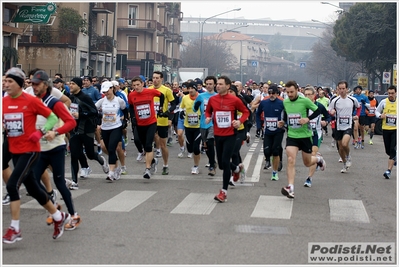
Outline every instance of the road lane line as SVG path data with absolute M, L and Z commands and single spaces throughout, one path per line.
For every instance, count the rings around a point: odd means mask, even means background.
M 330 221 L 351 222 L 370 223 L 370 221 L 366 210 L 361 200 L 357 200 L 335 199 L 329 199 L 330 215 Z
M 148 199 L 156 193 L 155 191 L 144 191 L 126 190 L 90 210 L 95 211 L 104 211 L 125 212 L 129 212 L 136 207 Z
M 293 201 L 284 197 L 280 196 L 267 196 L 261 195 L 259 198 L 257 203 L 250 217 L 264 218 L 279 219 L 290 219 L 291 217 L 293 205 Z
M 180 214 L 203 215 L 209 215 L 215 207 L 217 203 L 214 199 L 214 194 L 196 193 L 190 193 L 182 202 L 171 211 L 172 214 Z

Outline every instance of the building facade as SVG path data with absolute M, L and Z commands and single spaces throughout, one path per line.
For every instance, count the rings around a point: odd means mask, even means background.
M 149 3 L 123 2 L 119 3 L 81 2 L 69 2 L 55 3 L 56 10 L 47 23 L 37 23 L 31 20 L 15 23 L 15 19 L 22 14 L 18 13 L 24 8 L 39 12 L 47 3 L 3 3 L 3 72 L 10 67 L 19 66 L 26 72 L 34 68 L 41 68 L 48 72 L 51 77 L 56 73 L 61 73 L 67 80 L 72 77 L 86 75 L 113 78 L 122 77 L 129 79 L 137 75 L 142 74 L 148 77 L 155 70 L 161 70 L 170 81 L 173 77 L 173 72 L 181 65 L 179 59 L 179 46 L 183 40 L 180 34 L 180 23 L 182 16 L 179 3 Z

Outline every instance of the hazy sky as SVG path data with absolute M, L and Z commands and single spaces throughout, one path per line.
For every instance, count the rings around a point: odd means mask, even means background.
M 274 20 L 283 19 L 294 19 L 298 21 L 310 21 L 313 19 L 325 22 L 334 22 L 337 18 L 337 8 L 331 5 L 339 6 L 339 2 L 331 1 L 327 2 L 333 5 L 323 4 L 319 1 L 244 1 L 199 1 L 182 0 L 181 9 L 185 18 L 194 17 L 206 18 L 237 8 L 241 8 L 241 11 L 234 11 L 217 17 L 220 18 L 234 18 L 243 17 L 246 19 L 254 19 L 269 18 Z

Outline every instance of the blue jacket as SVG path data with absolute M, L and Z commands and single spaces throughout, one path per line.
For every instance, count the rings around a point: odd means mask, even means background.
M 103 98 L 102 97 L 100 93 L 96 88 L 91 85 L 89 88 L 82 88 L 82 92 L 88 95 L 89 95 L 93 102 L 94 103 L 96 103 L 99 99 Z
M 277 98 L 273 101 L 269 98 L 261 101 L 256 112 L 256 117 L 257 129 L 261 129 L 261 122 L 260 117 L 263 111 L 264 117 L 264 130 L 265 128 L 264 135 L 273 135 L 280 132 L 285 132 L 284 128 L 277 128 L 278 121 L 282 120 L 284 112 L 284 108 L 283 101 Z
M 370 102 L 367 96 L 363 94 L 357 95 L 358 94 L 353 94 L 352 97 L 356 98 L 359 103 L 361 107 L 360 117 L 361 116 L 366 116 L 366 112 L 365 111 L 366 107 L 362 102 L 362 100 L 364 100 L 366 104 L 367 103 L 369 104 Z M 356 115 L 356 109 L 353 113 L 353 115 Z
M 201 113 L 200 124 L 200 128 L 203 129 L 207 129 L 213 126 L 213 122 L 212 121 L 208 124 L 205 123 L 206 116 L 204 115 L 205 113 L 207 103 L 208 105 L 209 98 L 217 94 L 216 92 L 212 93 L 212 94 L 207 91 L 206 92 L 199 94 L 194 102 L 193 107 L 193 111 L 195 112 L 198 110 L 197 106 L 200 105 L 199 108 Z

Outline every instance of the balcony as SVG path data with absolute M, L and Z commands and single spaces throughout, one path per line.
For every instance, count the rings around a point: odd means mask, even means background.
M 115 46 L 116 41 L 110 36 L 105 36 L 93 35 L 91 39 L 91 43 L 90 48 L 91 52 L 96 53 L 112 53 L 113 50 Z
M 36 30 L 30 31 L 26 31 L 19 41 L 19 46 L 46 46 L 50 47 L 52 46 L 65 47 L 69 47 L 76 48 L 77 42 L 78 34 L 70 32 L 64 35 L 60 35 L 58 30 L 53 30 L 49 28 L 42 27 L 40 31 Z
M 118 31 L 135 30 L 152 32 L 152 33 L 158 30 L 159 32 L 161 29 L 161 24 L 155 20 L 139 19 L 119 18 L 117 18 L 117 23 Z
M 127 54 L 127 60 L 135 61 L 139 61 L 142 59 L 154 60 L 156 64 L 157 63 L 167 63 L 168 61 L 168 59 L 166 55 L 155 52 L 147 51 L 137 51 L 139 50 L 134 51 L 130 50 L 119 50 L 118 48 L 118 53 L 125 54 Z

